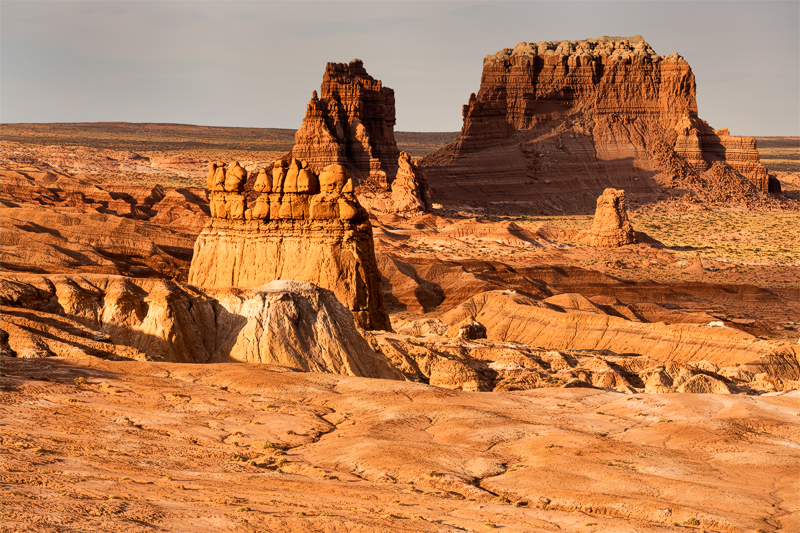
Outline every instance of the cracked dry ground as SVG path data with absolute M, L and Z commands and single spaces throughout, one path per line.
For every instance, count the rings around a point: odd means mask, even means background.
M 507 393 L 450 391 L 422 384 L 286 371 L 278 367 L 232 364 L 194 365 L 86 360 L 2 358 L 2 451 L 0 525 L 1 531 L 266 531 L 572 531 L 799 531 L 798 480 L 800 476 L 800 396 L 797 391 L 773 396 L 682 394 L 627 395 L 591 389 L 544 389 Z

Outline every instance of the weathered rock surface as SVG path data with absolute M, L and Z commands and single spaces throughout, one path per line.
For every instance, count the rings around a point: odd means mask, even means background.
M 330 292 L 305 282 L 277 281 L 249 289 L 211 289 L 205 292 L 171 281 L 100 275 L 19 275 L 0 279 L 0 301 L 2 308 L 0 331 L 4 331 L 6 355 L 21 357 L 60 357 L 151 360 L 188 363 L 243 362 L 279 365 L 299 370 L 391 379 L 403 379 L 384 357 L 376 354 L 358 332 L 351 314 Z
M 625 191 L 608 188 L 598 199 L 592 226 L 589 230 L 580 233 L 578 237 L 579 242 L 598 247 L 613 248 L 637 242 L 635 233 L 628 218 L 625 202 Z
M 353 183 L 345 167 L 339 164 L 327 165 L 319 175 L 307 163 L 293 158 L 288 164 L 278 161 L 271 170 L 271 181 L 265 169 L 259 172 L 254 189 L 259 195 L 254 205 L 249 208 L 242 192 L 244 178 L 239 164 L 225 165 L 213 162 L 209 170 L 210 202 L 212 217 L 196 241 L 189 276 L 189 284 L 204 287 L 255 287 L 277 279 L 305 281 L 333 291 L 337 298 L 352 311 L 358 325 L 368 329 L 390 329 L 390 323 L 384 307 L 368 215 L 353 193 Z
M 0 169 L 0 265 L 5 270 L 44 273 L 101 273 L 186 279 L 195 236 L 207 219 L 201 190 L 135 186 L 106 182 L 90 176 L 73 176 L 48 168 L 18 166 Z
M 4 493 L 0 516 L 7 528 L 39 533 L 53 530 L 52 523 L 77 524 L 85 531 L 129 530 L 134 519 L 168 530 L 189 530 L 199 533 L 242 530 L 283 531 L 328 531 L 440 533 L 445 530 L 498 531 L 513 529 L 599 532 L 690 530 L 670 525 L 689 523 L 709 531 L 797 530 L 796 500 L 800 458 L 796 392 L 767 396 L 670 394 L 660 395 L 626 395 L 587 388 L 555 388 L 517 392 L 466 393 L 417 383 L 364 379 L 330 374 L 286 372 L 268 365 L 213 365 L 4 358 L 2 377 L 4 426 L 0 480 L 14 488 Z
M 431 205 L 429 189 L 424 175 L 419 167 L 406 152 L 401 152 L 398 161 L 398 171 L 389 188 L 375 182 L 368 182 L 360 184 L 356 190 L 359 200 L 369 212 L 376 215 L 387 214 L 394 214 L 406 217 L 416 217 L 423 216 L 431 211 Z
M 445 388 L 475 391 L 525 390 L 558 387 L 568 388 L 583 387 L 606 389 L 624 393 L 757 393 L 800 389 L 800 381 L 794 379 L 800 368 L 799 351 L 795 349 L 771 352 L 757 358 L 744 365 L 719 366 L 704 360 L 689 362 L 664 361 L 644 355 L 620 354 L 608 349 L 592 350 L 549 349 L 513 341 L 443 337 L 433 331 L 405 338 L 407 328 L 398 328 L 398 334 L 378 333 L 374 344 L 408 380 L 424 382 Z
M 771 348 L 770 343 L 758 342 L 757 338 L 740 330 L 680 323 L 672 324 L 636 322 L 611 314 L 564 309 L 526 296 L 505 291 L 492 291 L 476 295 L 441 316 L 442 322 L 455 324 L 468 317 L 473 317 L 487 328 L 488 339 L 518 342 L 560 350 L 564 349 L 577 350 L 582 349 L 597 350 L 606 349 L 619 353 L 633 353 L 645 355 L 664 361 L 673 360 L 683 362 L 703 360 L 726 365 L 746 363 L 768 352 Z
M 463 110 L 464 122 L 460 136 L 451 144 L 421 162 L 430 183 L 433 200 L 446 206 L 480 206 L 507 212 L 511 210 L 549 213 L 588 212 L 606 187 L 623 188 L 639 203 L 658 202 L 667 191 L 697 199 L 702 191 L 720 201 L 728 185 L 703 176 L 713 165 L 723 164 L 749 185 L 744 204 L 769 202 L 767 172 L 759 162 L 754 139 L 728 136 L 727 130 L 716 131 L 697 117 L 695 78 L 688 63 L 677 53 L 663 57 L 657 54 L 640 36 L 629 38 L 605 38 L 574 41 L 522 42 L 485 58 L 479 93 L 471 95 Z

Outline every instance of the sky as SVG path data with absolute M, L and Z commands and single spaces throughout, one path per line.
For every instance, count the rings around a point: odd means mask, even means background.
M 312 90 L 319 89 L 326 63 L 362 59 L 368 72 L 396 92 L 397 131 L 459 131 L 462 125 L 461 106 L 479 89 L 483 58 L 520 41 L 573 40 L 604 35 L 627 36 L 641 34 L 660 55 L 679 53 L 688 61 L 696 77 L 699 115 L 716 128 L 728 127 L 733 135 L 800 135 L 800 1 L 559 1 L 468 2 L 450 1 L 355 2 L 199 1 L 1 1 L 0 6 L 0 122 L 87 122 L 110 121 L 179 123 L 221 126 L 299 128 Z

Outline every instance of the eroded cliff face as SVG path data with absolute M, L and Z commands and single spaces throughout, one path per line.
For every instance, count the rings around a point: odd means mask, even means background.
M 664 190 L 686 186 L 713 188 L 715 182 L 702 176 L 716 163 L 724 163 L 752 185 L 753 192 L 770 190 L 766 168 L 759 163 L 754 139 L 729 136 L 727 130 L 716 131 L 697 117 L 695 78 L 689 65 L 678 53 L 661 57 L 638 35 L 632 38 L 605 38 L 576 41 L 521 43 L 485 58 L 480 89 L 463 108 L 464 121 L 461 134 L 452 144 L 423 160 L 435 201 L 447 204 L 470 203 L 469 198 L 478 196 L 486 203 L 512 208 L 537 206 L 542 212 L 587 212 L 605 187 L 623 188 L 644 202 L 658 201 Z
M 384 308 L 370 222 L 367 213 L 354 196 L 352 180 L 344 166 L 337 164 L 327 165 L 319 175 L 311 169 L 310 163 L 293 159 L 288 163 L 277 161 L 269 174 L 266 169 L 259 170 L 253 190 L 260 195 L 250 205 L 242 193 L 246 174 L 238 164 L 212 163 L 209 168 L 208 185 L 212 217 L 196 241 L 189 276 L 189 284 L 204 287 L 254 287 L 276 280 L 295 280 L 309 282 L 332 291 L 340 301 L 351 310 L 358 325 L 367 329 L 391 329 L 388 316 Z
M 355 59 L 349 63 L 327 63 L 320 94 L 314 91 L 301 126 L 295 134 L 295 144 L 291 152 L 281 159 L 287 163 L 292 157 L 306 161 L 310 170 L 319 172 L 329 164 L 342 164 L 353 178 L 354 190 L 361 203 L 372 213 L 389 213 L 412 216 L 430 211 L 430 200 L 426 181 L 420 170 L 407 154 L 398 150 L 394 135 L 395 115 L 394 91 L 366 73 L 361 60 Z

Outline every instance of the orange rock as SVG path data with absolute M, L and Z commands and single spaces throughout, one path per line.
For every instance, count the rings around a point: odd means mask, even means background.
M 627 39 L 612 37 L 574 41 L 523 42 L 484 58 L 480 89 L 463 108 L 463 127 L 456 141 L 427 157 L 420 163 L 435 194 L 433 200 L 446 206 L 457 207 L 482 205 L 508 212 L 555 214 L 590 212 L 595 198 L 607 187 L 614 186 L 634 194 L 638 203 L 656 203 L 669 190 L 680 189 L 690 199 L 705 201 L 711 188 L 713 196 L 725 195 L 730 183 L 702 176 L 714 164 L 722 164 L 753 185 L 740 202 L 745 205 L 755 200 L 771 200 L 758 192 L 778 191 L 777 182 L 770 188 L 766 167 L 760 164 L 754 139 L 730 136 L 724 129 L 717 132 L 697 117 L 696 86 L 693 71 L 681 55 L 660 56 L 639 36 Z
M 230 192 L 242 192 L 244 189 L 244 185 L 247 179 L 247 172 L 240 166 L 238 161 L 231 163 L 225 174 L 224 190 Z
M 298 172 L 297 183 L 297 193 L 316 194 L 319 190 L 319 184 L 318 179 L 314 172 L 307 168 L 303 168 Z M 307 165 L 306 161 L 302 162 Z
M 393 178 L 397 168 L 396 163 L 399 154 L 393 132 L 395 121 L 395 103 L 393 90 L 384 86 L 380 80 L 376 80 L 367 73 L 361 60 L 355 59 L 348 63 L 327 63 L 319 97 L 315 90 L 307 107 L 306 117 L 295 135 L 295 144 L 291 152 L 291 156 L 308 161 L 309 168 L 318 172 L 328 165 L 336 163 L 345 164 L 356 180 L 360 181 L 380 172 Z
M 274 163 L 272 174 L 273 177 L 272 182 L 272 192 L 278 193 L 283 191 L 283 187 L 287 172 L 287 163 L 281 160 L 279 160 Z
M 348 172 L 344 166 L 340 164 L 333 164 L 325 167 L 320 174 L 319 178 L 320 188 L 322 193 L 331 193 L 336 194 L 341 193 L 349 178 Z
M 209 190 L 220 191 L 225 191 L 226 172 L 225 171 L 226 167 L 224 163 L 218 162 L 215 166 L 215 171 L 212 188 Z
M 268 219 L 270 214 L 269 198 L 267 195 L 263 194 L 257 198 L 255 206 L 252 209 L 252 219 L 257 219 L 261 220 Z
M 591 229 L 579 233 L 577 241 L 597 247 L 612 248 L 634 243 L 636 242 L 635 234 L 629 221 L 625 204 L 625 191 L 607 188 L 597 201 L 597 206 Z
M 356 321 L 361 327 L 371 329 L 392 329 L 384 305 L 368 215 L 351 192 L 342 192 L 352 181 L 345 167 L 337 164 L 327 166 L 318 178 L 305 162 L 293 158 L 287 169 L 278 161 L 273 167 L 274 175 L 283 186 L 271 189 L 284 192 L 261 193 L 252 208 L 248 209 L 243 195 L 235 192 L 210 192 L 212 219 L 203 230 L 196 243 L 188 280 L 195 285 L 209 287 L 249 287 L 280 279 L 307 281 L 332 291 L 351 310 Z M 266 187 L 266 172 L 261 170 L 262 190 Z M 309 195 L 318 182 L 322 192 Z M 296 192 L 299 180 L 304 193 Z
M 272 179 L 267 173 L 265 169 L 260 169 L 253 187 L 253 190 L 260 193 L 270 193 L 272 190 Z
M 287 173 L 284 181 L 283 190 L 284 193 L 294 193 L 298 192 L 298 176 L 301 169 L 300 163 L 296 158 L 292 158 L 289 164 Z

